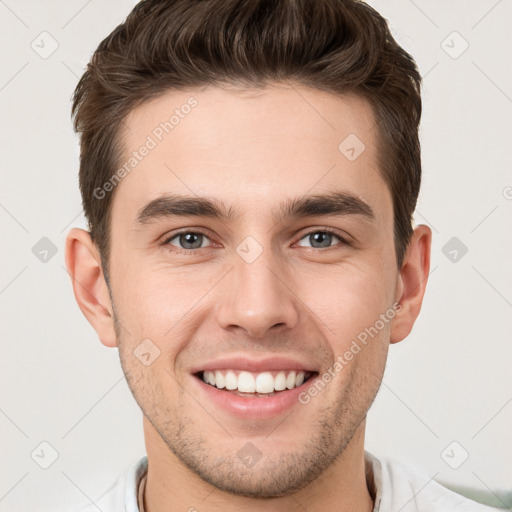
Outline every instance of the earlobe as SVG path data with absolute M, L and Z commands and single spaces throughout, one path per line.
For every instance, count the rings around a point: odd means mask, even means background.
M 430 268 L 430 258 L 432 231 L 427 225 L 421 225 L 416 227 L 411 238 L 398 279 L 396 293 L 396 302 L 400 303 L 401 309 L 393 321 L 390 343 L 396 343 L 402 340 L 409 335 L 418 316 L 420 311 L 428 279 Z
M 72 228 L 68 234 L 66 240 L 66 267 L 71 277 L 74 294 L 81 311 L 96 331 L 101 341 L 105 346 L 113 347 L 117 346 L 112 309 L 109 293 L 102 269 L 98 251 L 92 240 L 89 232 L 78 228 Z

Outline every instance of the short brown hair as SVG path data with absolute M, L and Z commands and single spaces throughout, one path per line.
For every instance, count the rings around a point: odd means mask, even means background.
M 113 175 L 122 158 L 121 126 L 124 119 L 135 107 L 168 91 L 208 85 L 241 84 L 249 88 L 262 87 L 269 83 L 287 81 L 336 94 L 355 93 L 367 99 L 372 107 L 376 121 L 381 173 L 391 191 L 394 211 L 394 236 L 397 263 L 400 268 L 412 233 L 412 220 L 421 181 L 421 165 L 418 129 L 421 115 L 420 76 L 413 58 L 397 44 L 390 32 L 385 19 L 371 7 L 359 0 L 144 0 L 137 4 L 122 24 L 99 44 L 74 92 L 72 111 L 75 129 L 80 135 L 80 163 L 79 180 L 84 210 L 93 239 L 101 255 L 103 269 L 108 283 L 108 270 L 111 208 L 115 190 L 100 200 L 93 193 Z

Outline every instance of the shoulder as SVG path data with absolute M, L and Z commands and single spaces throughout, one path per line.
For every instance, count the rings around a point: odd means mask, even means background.
M 449 510 L 459 512 L 487 512 L 499 510 L 471 500 L 448 489 L 434 480 L 434 478 L 417 469 L 407 467 L 391 458 L 378 458 L 366 451 L 365 457 L 373 472 L 376 501 L 375 512 L 390 512 L 398 510 L 402 512 L 444 512 Z
M 147 457 L 145 454 L 132 466 L 126 469 L 102 495 L 98 498 L 93 500 L 92 497 L 87 504 L 67 512 L 98 512 L 99 509 L 103 512 L 139 512 L 137 501 L 137 494 L 138 484 L 147 470 Z

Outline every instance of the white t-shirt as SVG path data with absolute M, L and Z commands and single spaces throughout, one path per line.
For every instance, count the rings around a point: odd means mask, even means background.
M 426 474 L 421 471 L 406 467 L 392 459 L 379 459 L 365 450 L 365 462 L 373 477 L 375 496 L 375 506 L 372 512 L 480 512 L 500 510 L 470 500 L 446 488 L 433 480 Z M 148 463 L 147 456 L 143 456 L 137 462 L 118 478 L 110 488 L 94 503 L 90 503 L 72 512 L 98 512 L 98 508 L 103 512 L 144 512 L 138 508 L 138 498 L 137 494 L 141 480 L 145 479 Z

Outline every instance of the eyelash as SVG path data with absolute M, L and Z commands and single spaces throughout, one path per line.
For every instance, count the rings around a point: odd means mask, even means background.
M 211 249 L 211 246 L 192 249 L 180 249 L 170 244 L 170 242 L 181 235 L 188 234 L 199 234 L 204 236 L 209 239 L 208 234 L 198 228 L 197 230 L 186 230 L 175 233 L 165 239 L 165 241 L 161 244 L 173 247 L 171 251 L 178 254 L 194 255 L 199 249 Z M 319 251 L 325 251 L 334 248 L 338 245 L 343 245 L 350 246 L 351 244 L 342 236 L 341 236 L 337 230 L 330 228 L 324 228 L 320 229 L 316 228 L 304 233 L 299 239 L 299 241 L 308 236 L 315 233 L 327 233 L 333 235 L 340 240 L 341 243 L 335 244 L 331 247 L 323 248 L 305 247 L 308 249 Z

